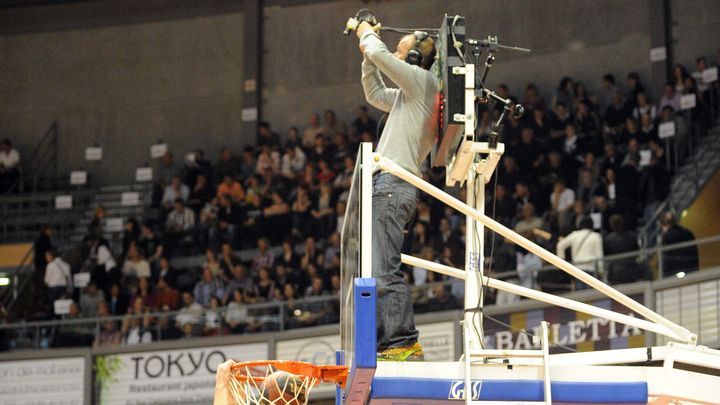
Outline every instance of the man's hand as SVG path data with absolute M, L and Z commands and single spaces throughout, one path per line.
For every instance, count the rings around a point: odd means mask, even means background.
M 356 29 L 356 34 L 358 38 L 360 38 L 364 32 L 368 31 L 373 29 L 373 27 L 370 23 L 366 21 L 362 21 L 358 26 Z
M 366 21 L 362 21 L 358 26 L 356 30 L 356 34 L 359 39 L 365 31 L 371 30 L 376 31 L 374 32 L 379 33 L 381 26 L 379 23 L 377 25 L 373 26 L 368 22 Z M 361 53 L 364 54 L 364 46 L 360 43 L 359 48 Z

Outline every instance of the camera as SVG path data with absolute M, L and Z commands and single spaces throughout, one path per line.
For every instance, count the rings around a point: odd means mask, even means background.
M 348 35 L 352 31 L 356 30 L 361 22 L 365 21 L 374 26 L 378 24 L 377 19 L 369 9 L 361 9 L 356 13 L 355 17 L 349 18 L 346 24 L 346 28 L 343 32 L 343 35 Z

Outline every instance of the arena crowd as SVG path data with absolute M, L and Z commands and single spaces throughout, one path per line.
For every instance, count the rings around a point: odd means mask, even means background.
M 161 220 L 127 218 L 121 246 L 114 246 L 102 237 L 105 208 L 99 205 L 82 245 L 72 252 L 56 252 L 51 228 L 44 228 L 35 244 L 36 280 L 44 289 L 45 310 L 38 318 L 52 318 L 52 303 L 59 298 L 73 299 L 66 319 L 119 316 L 102 321 L 99 335 L 71 326 L 56 332 L 55 344 L 129 344 L 162 339 L 275 330 L 339 322 L 338 300 L 321 300 L 340 294 L 340 237 L 359 143 L 376 142 L 382 127 L 362 105 L 350 125 L 339 121 L 332 110 L 311 114 L 305 126 L 290 127 L 282 137 L 266 122 L 260 122 L 255 145 L 222 148 L 218 156 L 209 157 L 199 148 L 183 159 L 168 151 L 156 166 L 153 204 Z M 564 257 L 571 251 L 572 261 L 584 270 L 615 284 L 645 279 L 649 272 L 633 259 L 593 262 L 607 255 L 638 250 L 637 228 L 648 222 L 670 191 L 666 143 L 658 137 L 658 125 L 674 121 L 677 135 L 670 141 L 672 168 L 686 160 L 691 131 L 702 133 L 709 127 L 718 89 L 702 81 L 702 73 L 710 64 L 700 56 L 692 73 L 679 63 L 657 99 L 650 98 L 638 74 L 631 72 L 621 78 L 609 73 L 600 78 L 600 90 L 593 95 L 581 81 L 566 76 L 546 95 L 532 82 L 522 87 L 498 86 L 498 94 L 523 104 L 527 113 L 521 118 L 506 118 L 500 133 L 507 150 L 487 193 L 486 212 L 524 236 Z M 465 223 L 461 215 L 423 194 L 403 251 L 458 268 L 464 267 Z M 541 258 L 497 236 L 486 248 L 486 266 L 509 281 L 545 291 L 559 292 L 583 288 L 558 271 L 543 271 Z M 419 268 L 405 268 L 406 279 L 413 287 L 417 312 L 456 309 L 462 307 L 462 286 Z M 13 181 L 10 167 L 20 159 L 8 140 L 0 150 L 0 183 L 9 190 Z M 694 239 L 669 213 L 660 220 L 664 244 Z M 674 271 L 698 269 L 696 249 L 666 253 Z M 479 137 L 487 137 L 501 107 L 484 104 L 478 124 Z M 444 188 L 444 171 L 425 164 L 423 178 Z M 172 266 L 176 258 L 204 255 L 203 266 L 186 268 Z M 694 93 L 699 101 L 691 114 L 680 109 L 680 96 Z M 73 288 L 71 281 L 75 273 L 89 273 L 90 281 L 84 288 Z M 488 291 L 487 303 L 508 303 L 518 298 Z M 240 260 L 239 251 L 255 250 L 250 261 Z M 462 199 L 464 191 L 447 189 Z M 285 313 L 279 326 L 277 307 Z

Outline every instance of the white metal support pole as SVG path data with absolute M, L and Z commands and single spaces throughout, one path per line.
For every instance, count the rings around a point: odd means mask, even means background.
M 667 319 L 592 276 L 511 230 L 498 222 L 482 214 L 441 190 L 400 167 L 396 163 L 376 155 L 378 165 L 383 169 L 399 177 L 431 195 L 453 208 L 472 217 L 492 230 L 539 256 L 542 259 L 566 272 L 646 318 L 663 326 L 675 332 L 677 336 L 682 336 L 682 341 L 692 344 L 697 344 L 697 335 Z
M 542 342 L 543 362 L 544 370 L 544 391 L 545 403 L 548 405 L 552 405 L 551 382 L 550 369 L 549 346 L 549 324 L 546 320 L 541 322 Z
M 366 142 L 361 144 L 361 178 L 360 213 L 361 217 L 360 230 L 361 255 L 360 260 L 360 277 L 365 278 L 372 278 L 372 193 L 373 189 L 372 180 L 372 176 L 375 166 L 375 161 L 373 158 L 372 143 Z
M 591 315 L 597 317 L 632 326 L 676 339 L 682 340 L 684 336 L 664 326 L 642 319 L 587 304 L 563 297 L 524 287 L 514 284 L 483 276 L 483 281 L 487 287 L 500 290 L 550 304 Z M 465 280 L 466 272 L 462 270 L 403 254 L 401 258 L 402 262 L 410 266 L 415 266 Z
M 464 333 L 468 342 L 467 349 L 474 350 L 482 348 L 482 314 L 478 311 L 483 305 L 482 288 L 483 273 L 484 247 L 483 232 L 485 228 L 471 217 L 466 215 L 466 241 L 465 268 L 466 272 L 465 295 Z M 481 179 L 476 184 L 475 171 L 471 164 L 466 182 L 467 188 L 466 199 L 469 206 L 476 207 L 480 212 L 484 212 L 484 184 Z

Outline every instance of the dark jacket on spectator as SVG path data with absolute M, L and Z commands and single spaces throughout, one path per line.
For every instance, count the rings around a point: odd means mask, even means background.
M 605 263 L 606 268 L 608 269 L 608 279 L 611 284 L 627 283 L 637 281 L 640 275 L 637 263 L 634 257 L 628 257 L 630 258 L 612 260 Z M 625 231 L 621 232 L 612 232 L 605 236 L 604 241 L 604 255 L 610 255 L 635 251 L 638 249 L 637 236 L 632 232 Z
M 699 267 L 698 249 L 696 245 L 682 248 L 669 250 L 664 251 L 662 255 L 663 261 L 663 277 L 674 275 L 679 272 L 688 272 L 697 271 Z M 663 246 L 689 241 L 695 240 L 694 234 L 688 229 L 676 224 L 672 224 L 662 235 L 662 242 Z

